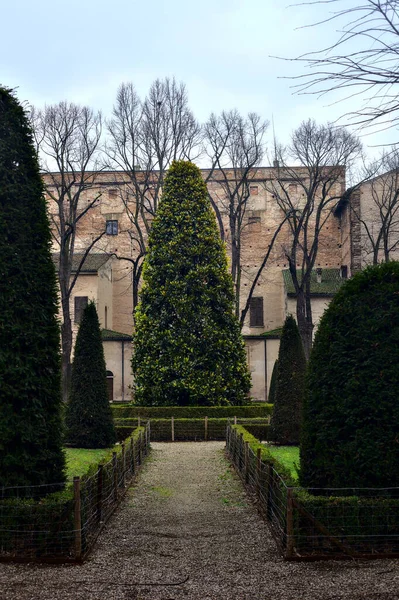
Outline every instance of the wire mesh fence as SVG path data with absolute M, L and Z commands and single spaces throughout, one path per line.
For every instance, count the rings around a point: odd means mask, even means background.
M 226 436 L 226 429 L 229 422 L 229 418 L 208 418 L 207 416 L 200 418 L 176 418 L 172 416 L 167 418 L 161 418 L 151 419 L 151 439 L 154 441 L 202 441 L 225 440 Z M 270 417 L 252 418 L 247 418 L 235 418 L 235 422 L 245 426 L 247 430 L 260 439 L 267 440 L 270 421 Z M 115 421 L 116 428 L 120 439 L 124 439 L 128 433 L 132 431 L 133 427 L 140 423 L 136 418 L 117 418 Z M 145 423 L 147 419 L 143 418 L 141 423 Z
M 93 546 L 102 528 L 120 502 L 149 450 L 150 438 L 150 422 L 134 433 L 131 437 L 121 444 L 117 452 L 113 452 L 111 461 L 98 465 L 95 473 L 81 478 L 77 477 L 66 485 L 62 484 L 57 485 L 13 488 L 0 488 L 0 561 L 17 560 L 21 561 L 34 560 L 45 562 L 56 562 L 79 561 L 84 559 Z
M 399 557 L 399 488 L 383 489 L 307 489 L 289 486 L 270 461 L 262 459 L 262 448 L 258 446 L 256 453 L 233 426 L 229 425 L 226 440 L 227 452 L 248 491 L 256 500 L 259 511 L 268 523 L 272 534 L 284 558 L 291 560 L 331 558 L 374 558 Z

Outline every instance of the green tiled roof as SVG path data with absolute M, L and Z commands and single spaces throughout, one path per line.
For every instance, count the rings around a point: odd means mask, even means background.
M 312 270 L 311 277 L 311 296 L 332 296 L 339 290 L 344 280 L 341 278 L 340 269 L 335 268 L 323 268 L 321 271 L 321 279 L 320 284 L 317 280 L 317 276 L 316 269 Z M 295 290 L 289 270 L 283 270 L 283 278 L 287 295 L 291 296 L 295 296 Z M 297 270 L 297 274 L 300 281 L 301 271 Z
M 262 337 L 264 337 L 272 339 L 279 339 L 281 336 L 283 327 L 279 327 L 272 330 L 270 330 L 261 334 Z
M 86 258 L 81 269 L 80 273 L 96 273 L 100 268 L 110 257 L 110 255 L 106 253 L 90 253 Z M 83 255 L 82 253 L 74 253 L 72 267 L 72 273 L 75 273 L 82 259 Z M 59 259 L 59 254 L 53 254 L 52 257 L 57 269 Z
M 102 329 L 101 332 L 102 337 L 103 341 L 132 341 L 132 336 L 124 333 L 122 333 L 107 329 Z

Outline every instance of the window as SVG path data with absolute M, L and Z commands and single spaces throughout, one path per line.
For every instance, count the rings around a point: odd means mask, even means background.
M 116 220 L 107 220 L 106 223 L 106 234 L 109 235 L 118 235 L 118 221 Z
M 88 297 L 86 296 L 78 297 L 80 296 L 75 296 L 74 301 L 74 322 L 80 324 L 82 318 L 83 312 L 88 303 Z
M 256 185 L 250 185 L 250 195 L 258 195 L 258 186 Z
M 262 222 L 261 221 L 260 211 L 254 211 L 248 214 L 248 224 L 258 223 Z
M 117 196 L 117 190 L 115 189 L 110 189 L 109 188 L 108 193 L 109 198 L 116 198 Z
M 263 297 L 252 297 L 250 303 L 250 327 L 263 327 L 264 323 L 263 310 Z

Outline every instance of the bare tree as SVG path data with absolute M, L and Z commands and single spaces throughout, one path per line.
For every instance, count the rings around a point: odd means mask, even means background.
M 363 202 L 358 204 L 350 203 L 351 211 L 356 220 L 360 222 L 363 233 L 362 251 L 366 257 L 371 257 L 372 265 L 381 262 L 388 262 L 399 246 L 399 154 L 395 148 L 382 153 L 380 159 L 369 165 L 366 171 L 368 177 L 362 182 Z
M 366 126 L 377 124 L 383 129 L 395 126 L 399 118 L 398 58 L 399 36 L 399 0 L 364 0 L 362 4 L 357 0 L 317 0 L 301 4 L 312 5 L 328 5 L 336 9 L 322 20 L 312 25 L 314 26 L 329 22 L 335 22 L 339 25 L 338 36 L 332 43 L 319 51 L 307 53 L 294 60 L 304 63 L 309 68 L 309 72 L 293 79 L 300 79 L 297 89 L 299 93 L 324 95 L 334 90 L 344 90 L 351 96 L 362 95 L 364 103 L 359 109 L 346 115 L 356 124 Z
M 275 177 L 265 184 L 269 192 L 273 194 L 287 221 L 289 233 L 283 246 L 295 290 L 297 319 L 306 356 L 309 357 L 312 342 L 313 322 L 311 300 L 311 272 L 316 262 L 321 240 L 321 233 L 333 210 L 343 193 L 345 182 L 345 171 L 357 157 L 362 149 L 359 140 L 343 128 L 337 128 L 331 124 L 318 126 L 313 120 L 304 121 L 293 134 L 290 146 L 286 150 L 276 148 L 277 167 Z M 302 168 L 288 166 L 288 160 Z
M 87 107 L 82 107 L 72 103 L 62 102 L 55 105 L 47 106 L 41 111 L 32 110 L 32 121 L 36 142 L 42 162 L 42 169 L 45 175 L 46 192 L 50 200 L 50 216 L 55 247 L 59 249 L 57 266 L 60 291 L 62 314 L 61 336 L 62 342 L 62 393 L 64 402 L 68 401 L 71 371 L 72 327 L 70 312 L 70 302 L 71 294 L 86 257 L 105 231 L 93 238 L 90 243 L 79 249 L 80 260 L 77 269 L 73 269 L 74 258 L 78 241 L 78 226 L 87 214 L 98 202 L 100 194 L 96 189 L 96 177 L 98 170 L 96 159 L 99 148 L 102 129 L 102 119 L 100 114 Z M 88 199 L 87 193 L 93 189 L 93 195 Z
M 241 257 L 242 232 L 249 222 L 245 218 L 249 199 L 251 182 L 257 177 L 257 171 L 265 154 L 265 135 L 269 122 L 263 121 L 256 113 L 249 113 L 246 118 L 234 111 L 224 112 L 219 116 L 212 114 L 205 126 L 205 139 L 206 151 L 211 162 L 211 167 L 206 178 L 210 200 L 216 214 L 222 240 L 225 240 L 224 221 L 223 217 L 227 217 L 231 258 L 231 271 L 235 293 L 236 316 L 239 317 L 240 305 L 241 281 L 242 270 Z
M 138 302 L 138 294 L 144 258 L 147 250 L 147 240 L 152 221 L 156 213 L 163 186 L 166 171 L 173 160 L 189 159 L 197 152 L 201 139 L 201 129 L 189 108 L 185 85 L 167 78 L 163 80 L 158 79 L 152 84 L 147 97 L 142 102 L 132 83 L 122 84 L 119 88 L 112 118 L 107 124 L 109 139 L 107 146 L 108 166 L 123 173 L 125 184 L 119 188 L 130 224 L 126 233 L 130 236 L 133 255 L 117 257 L 129 261 L 132 266 L 133 310 Z

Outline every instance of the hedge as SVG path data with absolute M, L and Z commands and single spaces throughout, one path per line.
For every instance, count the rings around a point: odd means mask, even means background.
M 294 507 L 294 544 L 297 554 L 305 557 L 311 555 L 315 558 L 319 555 L 333 557 L 338 554 L 363 555 L 377 557 L 381 554 L 399 553 L 399 498 L 388 497 L 389 490 L 367 490 L 368 496 L 364 496 L 365 490 L 362 490 L 362 496 L 356 495 L 360 490 L 353 489 L 353 495 L 342 495 L 352 490 L 342 490 L 340 495 L 330 495 L 340 490 L 325 490 L 325 495 L 313 495 L 311 489 L 300 488 L 288 469 L 274 457 L 266 446 L 262 444 L 241 425 L 232 425 L 238 434 L 243 434 L 243 441 L 248 442 L 255 455 L 261 447 L 261 458 L 264 463 L 271 464 L 285 486 L 293 488 L 294 497 L 297 507 Z M 281 531 L 280 547 L 285 545 L 285 531 Z M 316 524 L 321 524 L 329 535 L 324 535 Z M 263 497 L 268 497 L 267 488 L 263 493 Z M 370 497 L 374 493 L 378 493 L 378 497 Z M 283 502 L 286 495 L 282 489 Z M 284 504 L 279 508 L 284 511 Z M 305 515 L 311 515 L 312 519 Z
M 160 407 L 144 407 L 132 405 L 128 405 L 112 404 L 112 410 L 114 419 L 127 418 L 135 418 L 139 417 L 154 419 L 171 418 L 172 416 L 176 419 L 204 418 L 206 416 L 209 418 L 239 418 L 265 418 L 272 414 L 273 404 L 262 403 L 264 404 L 254 404 L 242 406 L 212 406 L 206 407 L 196 406 L 180 407 L 176 406 Z

